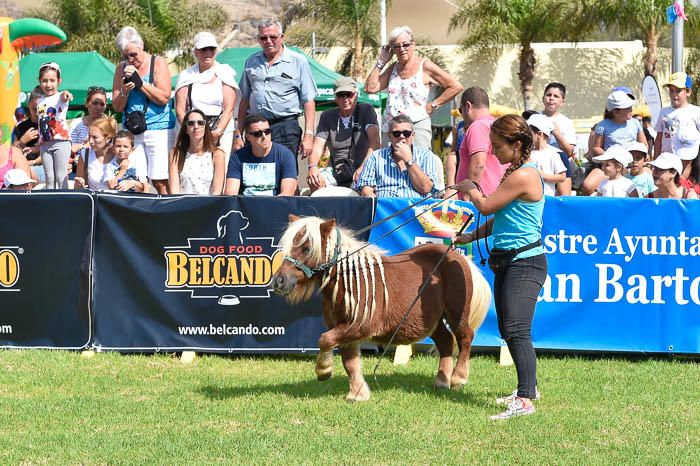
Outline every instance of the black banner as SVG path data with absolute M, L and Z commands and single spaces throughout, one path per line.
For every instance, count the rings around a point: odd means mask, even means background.
M 0 347 L 81 349 L 88 346 L 91 340 L 91 328 L 89 302 L 89 266 L 91 262 L 94 216 L 94 197 L 88 193 L 70 192 L 22 192 L 0 191 L 0 210 L 2 217 L 0 224 Z
M 98 194 L 94 278 L 95 348 L 129 351 L 168 351 L 187 350 L 243 352 L 285 352 L 315 350 L 320 333 L 324 331 L 320 297 L 316 296 L 303 305 L 289 306 L 278 296 L 271 293 L 269 284 L 273 271 L 282 259 L 276 244 L 288 221 L 288 213 L 336 218 L 339 224 L 357 230 L 371 223 L 373 204 L 372 199 L 283 197 L 271 198 L 241 197 L 207 197 L 185 196 L 157 198 L 139 195 Z

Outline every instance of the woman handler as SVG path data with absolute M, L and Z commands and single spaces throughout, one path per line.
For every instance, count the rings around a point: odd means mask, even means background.
M 500 334 L 507 344 L 515 364 L 518 378 L 518 388 L 512 395 L 497 399 L 498 404 L 507 404 L 507 409 L 499 414 L 491 416 L 490 420 L 498 420 L 535 413 L 533 401 L 538 398 L 536 383 L 536 357 L 531 337 L 531 328 L 536 302 L 547 275 L 547 263 L 541 241 L 542 218 L 544 206 L 543 182 L 536 166 L 530 159 L 533 136 L 525 120 L 516 115 L 506 115 L 495 121 L 489 131 L 493 152 L 501 164 L 510 164 L 495 192 L 487 197 L 483 196 L 475 183 L 470 180 L 463 181 L 456 187 L 459 191 L 468 194 L 475 207 L 484 215 L 494 214 L 494 217 L 476 231 L 453 238 L 458 243 L 467 243 L 492 234 L 494 247 L 488 262 L 494 271 L 494 295 Z

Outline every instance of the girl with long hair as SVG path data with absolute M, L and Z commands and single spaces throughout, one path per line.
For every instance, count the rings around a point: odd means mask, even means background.
M 173 194 L 221 195 L 223 190 L 225 171 L 225 156 L 223 151 L 216 147 L 216 142 L 207 123 L 206 115 L 200 110 L 192 109 L 184 115 L 182 124 L 169 159 L 169 191 Z

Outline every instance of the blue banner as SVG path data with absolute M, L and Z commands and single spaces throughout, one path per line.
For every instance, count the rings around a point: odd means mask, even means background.
M 544 216 L 543 239 L 548 261 L 548 277 L 538 302 L 533 325 L 533 340 L 537 348 L 585 350 L 696 353 L 700 350 L 700 268 L 698 260 L 700 253 L 700 202 L 672 200 L 548 197 Z M 424 241 L 449 243 L 448 232 L 460 227 L 454 219 L 475 210 L 471 204 L 456 200 L 439 206 L 437 201 L 429 201 L 429 209 L 423 216 L 431 219 L 420 222 L 414 220 L 378 243 L 390 253 L 397 253 Z M 495 346 L 501 343 L 493 307 L 473 343 L 478 346 Z M 376 221 L 408 205 L 409 200 L 379 199 Z M 376 239 L 425 208 L 417 207 L 400 218 L 396 218 L 373 230 L 370 240 Z M 467 254 L 472 253 L 480 264 L 479 248 L 487 258 L 485 244 L 462 250 Z M 492 282 L 493 276 L 487 266 L 481 266 L 484 275 Z M 477 227 L 474 221 L 467 231 Z

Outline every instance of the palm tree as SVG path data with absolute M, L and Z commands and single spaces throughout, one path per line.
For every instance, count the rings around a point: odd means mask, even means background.
M 601 25 L 632 39 L 642 40 L 646 48 L 643 58 L 644 71 L 646 75 L 656 76 L 656 68 L 658 60 L 658 42 L 670 40 L 673 27 L 667 23 L 666 9 L 672 1 L 665 0 L 595 0 L 588 5 L 591 17 L 596 17 Z M 693 21 L 697 10 L 691 2 L 685 1 L 685 7 L 686 13 L 691 20 L 685 26 L 685 35 L 697 38 L 697 21 Z
M 366 74 L 366 66 L 369 61 L 365 54 L 368 47 L 375 52 L 378 46 L 379 27 L 378 23 L 379 13 L 379 0 L 286 0 L 282 5 L 282 22 L 290 26 L 287 36 L 298 45 L 309 46 L 312 31 L 317 32 L 317 43 L 324 45 L 343 45 L 349 47 L 349 52 L 340 62 L 339 72 L 349 75 L 358 80 L 363 80 Z
M 117 2 L 106 0 L 47 0 L 47 6 L 31 11 L 31 15 L 53 22 L 66 32 L 68 39 L 58 50 L 73 51 L 95 50 L 113 62 L 120 60 L 121 56 L 114 43 L 115 36 L 121 28 L 128 25 L 136 28 L 143 37 L 147 51 L 162 54 L 168 49 L 177 49 L 182 50 L 174 60 L 180 66 L 189 64 L 192 60 L 190 53 L 192 37 L 196 31 L 201 29 L 214 30 L 222 26 L 227 20 L 227 14 L 219 5 L 204 0 L 190 5 L 186 0 L 121 0 Z
M 519 76 L 525 110 L 531 109 L 533 105 L 533 82 L 536 66 L 536 58 L 532 46 L 532 42 L 546 42 L 562 40 L 576 41 L 596 24 L 589 21 L 590 10 L 584 8 L 583 0 L 462 0 L 460 8 L 450 19 L 450 30 L 467 26 L 467 34 L 460 43 L 465 47 L 473 47 L 482 52 L 492 51 L 506 44 L 518 44 L 520 48 Z

